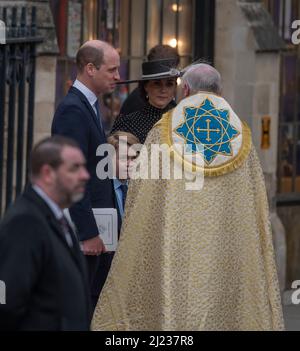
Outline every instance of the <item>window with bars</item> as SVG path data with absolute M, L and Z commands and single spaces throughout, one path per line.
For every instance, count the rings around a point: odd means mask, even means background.
M 282 38 L 285 40 L 287 49 L 281 53 L 281 92 L 279 128 L 278 159 L 278 197 L 279 203 L 285 204 L 290 201 L 299 204 L 300 202 L 300 72 L 299 68 L 300 60 L 300 47 L 293 45 L 291 41 L 292 33 L 292 22 L 300 18 L 300 2 L 297 0 L 264 0 L 265 5 L 271 14 Z

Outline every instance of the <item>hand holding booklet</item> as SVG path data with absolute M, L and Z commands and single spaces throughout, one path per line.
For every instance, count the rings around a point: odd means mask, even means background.
M 118 240 L 118 229 L 117 210 L 113 208 L 97 208 L 92 210 L 93 211 L 100 236 L 103 241 L 107 251 L 116 251 Z
M 93 208 L 93 212 L 100 236 L 108 252 L 109 251 L 116 251 L 118 240 L 118 223 L 117 210 L 113 208 Z M 70 223 L 74 226 L 71 219 L 68 209 L 64 209 L 64 213 Z

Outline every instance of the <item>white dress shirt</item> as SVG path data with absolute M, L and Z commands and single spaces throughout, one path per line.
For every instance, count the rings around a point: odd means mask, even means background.
M 36 185 L 32 185 L 32 187 L 37 194 L 44 200 L 53 213 L 55 217 L 59 222 L 64 216 L 62 209 L 43 191 L 40 187 Z M 73 245 L 72 239 L 70 233 L 64 233 L 65 235 L 66 240 L 69 246 L 72 247 Z
M 77 88 L 81 93 L 85 96 L 92 107 L 97 117 L 97 111 L 95 107 L 95 104 L 98 99 L 96 95 L 90 89 L 86 87 L 83 83 L 76 79 L 73 85 L 73 87 Z

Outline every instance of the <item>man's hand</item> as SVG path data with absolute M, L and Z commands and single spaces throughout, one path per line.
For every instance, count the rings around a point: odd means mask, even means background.
M 97 256 L 101 254 L 102 252 L 106 252 L 106 249 L 104 244 L 102 240 L 99 236 L 97 236 L 93 238 L 85 241 L 82 241 L 82 248 L 84 255 Z

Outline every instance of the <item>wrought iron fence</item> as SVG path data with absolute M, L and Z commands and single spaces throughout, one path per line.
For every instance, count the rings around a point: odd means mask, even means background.
M 33 141 L 34 119 L 34 106 L 36 62 L 36 47 L 43 39 L 37 35 L 36 20 L 36 7 L 30 8 L 4 7 L 0 9 L 0 20 L 5 23 L 6 37 L 5 44 L 0 44 L 0 216 L 22 190 L 27 180 L 28 171 L 29 157 Z

